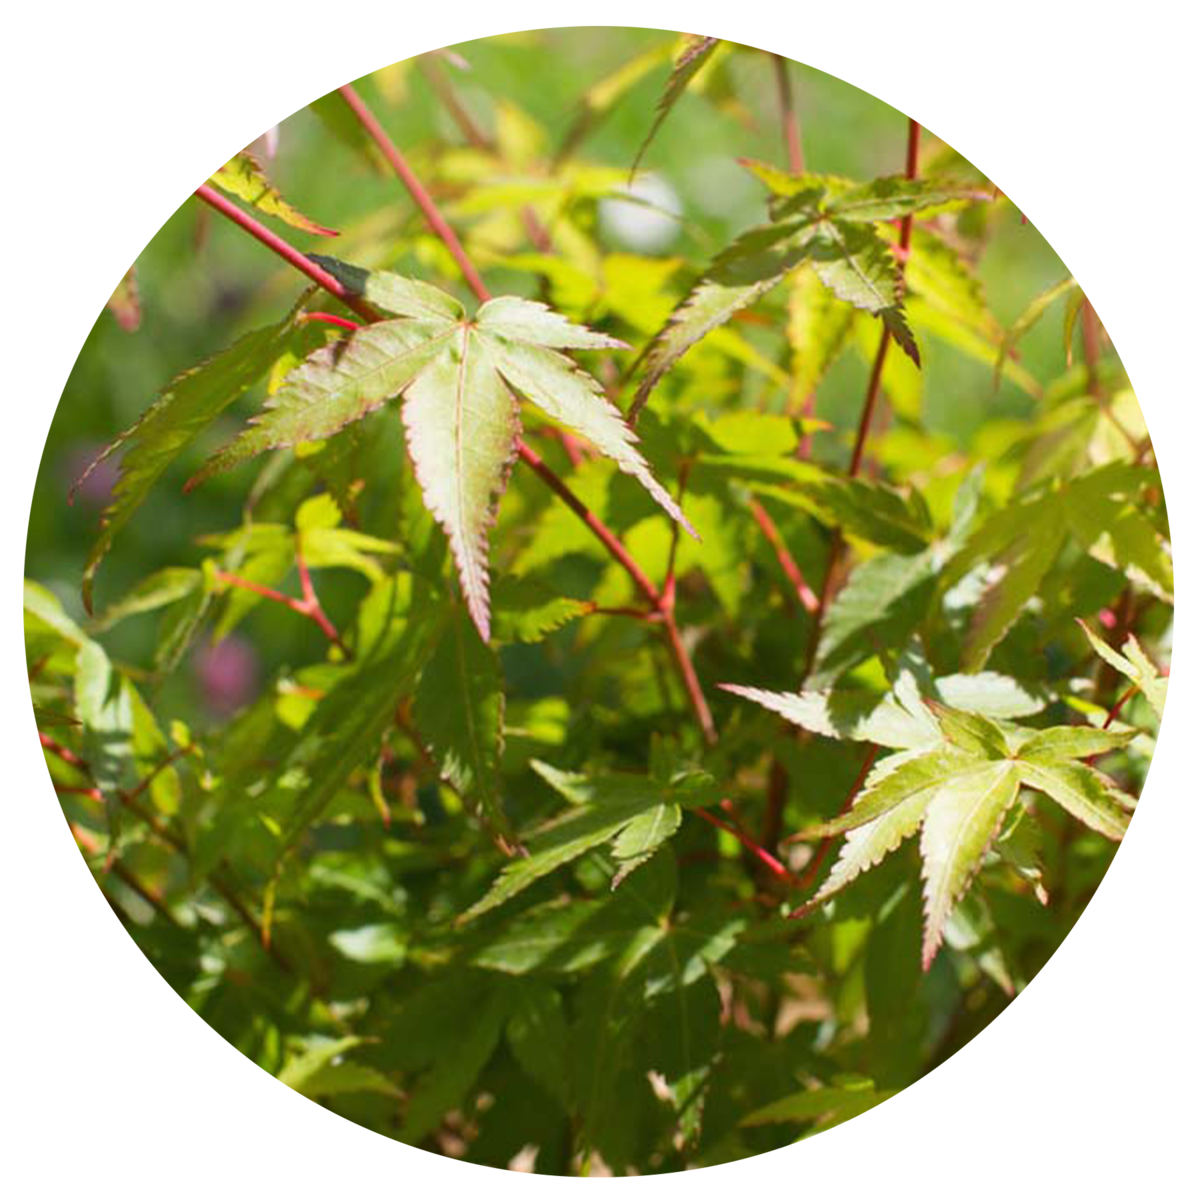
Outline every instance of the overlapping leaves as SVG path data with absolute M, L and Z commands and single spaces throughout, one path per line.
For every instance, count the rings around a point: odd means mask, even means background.
M 810 261 L 821 282 L 839 299 L 880 318 L 900 346 L 919 366 L 919 353 L 904 312 L 899 268 L 889 245 L 875 225 L 900 217 L 930 215 L 978 197 L 976 189 L 948 182 L 887 177 L 859 186 L 821 176 L 788 176 L 771 170 L 757 172 L 776 191 L 770 206 L 771 223 L 749 231 L 716 258 L 658 336 L 647 357 L 646 368 L 629 413 L 634 418 L 664 375 L 698 340 L 764 295 L 798 265 Z
M 802 727 L 822 734 L 874 742 L 900 750 L 875 766 L 847 814 L 803 831 L 810 839 L 847 835 L 832 871 L 807 908 L 823 903 L 894 851 L 906 839 L 919 831 L 926 918 L 921 961 L 928 968 L 942 941 L 948 917 L 970 884 L 1023 787 L 1041 793 L 1085 825 L 1113 841 L 1123 837 L 1134 801 L 1101 772 L 1082 760 L 1126 746 L 1134 734 L 1076 726 L 1058 726 L 1036 731 L 934 703 L 927 710 L 911 685 L 898 687 L 896 694 L 851 715 L 835 695 L 773 693 L 727 684 L 725 689 L 769 708 Z
M 678 829 L 683 805 L 711 802 L 702 777 L 690 773 L 670 782 L 643 776 L 608 774 L 575 774 L 558 770 L 545 763 L 533 763 L 539 774 L 574 806 L 541 826 L 526 838 L 527 856 L 509 862 L 488 893 L 463 916 L 467 921 L 501 905 L 552 872 L 607 842 L 617 869 L 614 886 L 647 860 Z
M 623 342 L 572 324 L 540 303 L 507 296 L 489 300 L 472 319 L 452 296 L 428 285 L 384 272 L 364 273 L 342 266 L 342 274 L 358 281 L 365 298 L 396 316 L 355 332 L 345 343 L 321 348 L 294 371 L 242 434 L 210 460 L 191 484 L 269 450 L 327 437 L 401 394 L 410 456 L 427 506 L 447 533 L 470 614 L 485 641 L 490 635 L 487 535 L 518 447 L 521 425 L 516 396 L 527 398 L 557 423 L 582 436 L 634 477 L 673 518 L 692 530 L 676 503 L 656 480 L 635 445 L 636 438 L 596 382 L 558 351 L 623 347 Z
M 992 562 L 996 569 L 974 610 L 964 649 L 964 667 L 969 671 L 983 667 L 991 653 L 1038 591 L 1069 539 L 1098 560 L 1139 578 L 1165 598 L 1174 592 L 1173 567 L 1168 545 L 1148 518 L 1140 494 L 1153 481 L 1146 469 L 1117 461 L 1060 484 L 1057 478 L 1031 489 L 984 521 L 946 566 L 938 584 L 945 592 L 980 562 Z

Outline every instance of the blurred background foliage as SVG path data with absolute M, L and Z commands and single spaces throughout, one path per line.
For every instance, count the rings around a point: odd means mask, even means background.
M 248 329 L 274 319 L 296 291 L 295 273 L 189 198 L 152 237 L 136 261 L 141 327 L 128 334 L 109 311 L 101 312 L 71 374 L 48 436 L 30 514 L 26 574 L 52 588 L 72 613 L 81 614 L 77 580 L 116 469 L 97 472 L 70 506 L 67 490 L 115 432 L 132 424 L 165 382 Z M 727 56 L 717 79 L 686 92 L 660 131 L 643 166 L 687 220 L 675 223 L 631 206 L 592 230 L 601 251 L 633 251 L 647 224 L 657 253 L 700 263 L 762 217 L 762 188 L 736 160 L 783 161 L 774 77 L 755 54 Z M 462 105 L 490 140 L 503 129 L 512 144 L 559 148 L 579 119 L 581 92 L 676 42 L 658 30 L 599 28 L 520 33 L 464 44 L 425 66 L 450 81 Z M 445 259 L 388 173 L 375 171 L 310 108 L 285 118 L 256 148 L 268 151 L 271 180 L 298 209 L 342 234 L 337 239 L 295 237 L 306 248 L 422 276 Z M 791 75 L 809 169 L 863 180 L 902 169 L 906 117 L 856 88 L 803 64 L 792 64 Z M 416 59 L 360 80 L 361 90 L 442 201 L 485 175 Z M 227 529 L 239 522 L 248 473 L 242 470 L 186 496 L 170 481 L 157 488 L 151 509 L 130 525 L 101 582 L 101 598 L 116 596 L 154 569 L 180 562 L 180 550 L 201 533 Z M 970 451 L 985 421 L 1027 419 L 1037 402 L 1009 379 L 993 394 L 990 366 L 933 339 L 923 340 L 922 414 L 928 431 Z M 1066 274 L 1054 251 L 1014 207 L 1001 207 L 977 267 L 991 311 L 1007 328 L 1035 295 Z M 207 681 L 225 671 L 250 685 L 296 651 L 297 631 L 262 610 L 252 616 L 235 648 L 193 659 L 192 689 L 183 675 L 169 681 L 159 702 L 184 716 L 213 689 Z M 659 98 L 668 59 L 661 54 L 582 140 L 580 157 L 623 180 Z M 865 354 L 844 355 L 817 392 L 820 417 L 842 428 L 854 426 L 870 367 Z M 1046 320 L 1020 343 L 1021 362 L 1036 379 L 1053 378 L 1064 366 L 1059 324 Z M 114 630 L 117 655 L 145 662 L 154 629 L 142 621 Z M 495 270 L 493 291 L 537 295 L 537 281 L 525 271 Z M 220 444 L 241 422 L 233 410 L 205 437 L 208 447 Z M 467 247 L 477 254 L 492 232 L 476 216 Z M 932 131 L 926 138 L 926 160 L 944 153 Z M 512 172 L 492 161 L 490 175 L 506 179 Z M 217 165 L 197 164 L 198 184 Z M 224 714 L 224 700 L 211 695 L 209 706 Z M 772 333 L 757 338 L 772 353 Z M 347 611 L 334 594 L 331 609 Z

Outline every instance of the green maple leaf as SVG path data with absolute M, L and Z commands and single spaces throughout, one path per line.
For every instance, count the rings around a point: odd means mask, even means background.
M 857 187 L 837 178 L 811 175 L 791 176 L 749 165 L 775 194 L 769 206 L 771 223 L 748 231 L 716 258 L 661 331 L 647 356 L 645 372 L 629 412 L 633 420 L 663 376 L 698 340 L 768 292 L 795 268 L 809 261 L 823 284 L 839 299 L 879 318 L 904 351 L 920 366 L 919 353 L 903 309 L 900 272 L 889 246 L 875 225 L 901 217 L 925 216 L 951 209 L 981 196 L 975 188 L 943 181 L 885 177 Z
M 510 860 L 485 896 L 460 918 L 466 922 L 508 901 L 545 876 L 607 842 L 618 869 L 611 884 L 614 888 L 646 861 L 679 829 L 682 808 L 712 800 L 705 792 L 695 790 L 699 777 L 686 773 L 672 780 L 612 773 L 585 775 L 561 771 L 536 759 L 530 765 L 573 806 L 535 829 L 525 840 L 528 856 Z
M 1143 694 L 1161 721 L 1164 713 L 1168 681 L 1146 654 L 1137 640 L 1131 633 L 1123 645 L 1123 654 L 1116 651 L 1093 632 L 1083 621 L 1078 621 L 1080 626 L 1097 654 L 1111 666 L 1131 681 Z
M 1032 730 L 933 702 L 922 704 L 908 680 L 902 680 L 895 692 L 868 709 L 835 703 L 831 695 L 774 693 L 724 684 L 726 690 L 754 701 L 815 732 L 896 747 L 900 751 L 881 760 L 868 777 L 847 814 L 804 830 L 806 838 L 845 837 L 838 859 L 817 894 L 800 910 L 802 914 L 824 903 L 919 831 L 925 906 L 922 964 L 927 970 L 941 944 L 949 916 L 971 884 L 1022 787 L 1040 792 L 1081 822 L 1113 841 L 1122 839 L 1134 801 L 1101 772 L 1079 760 L 1124 746 L 1134 734 L 1071 726 Z
M 211 459 L 188 486 L 270 449 L 326 438 L 403 393 L 402 413 L 410 457 L 426 505 L 448 536 L 470 615 L 485 642 L 490 635 L 487 539 L 522 432 L 517 397 L 531 401 L 553 420 L 584 438 L 636 479 L 666 511 L 696 536 L 679 507 L 654 477 L 636 446 L 637 438 L 595 380 L 559 351 L 569 349 L 626 348 L 624 343 L 572 323 L 540 303 L 508 296 L 488 300 L 471 318 L 454 297 L 424 283 L 383 272 L 367 272 L 323 258 L 318 261 L 374 304 L 397 316 L 358 330 L 342 344 L 320 348 L 292 372 L 242 434 Z

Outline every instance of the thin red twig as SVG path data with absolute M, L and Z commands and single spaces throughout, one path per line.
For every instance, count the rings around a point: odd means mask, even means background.
M 803 174 L 805 168 L 798 116 L 794 103 L 789 72 L 789 60 L 784 56 L 773 54 L 779 101 L 790 172 L 795 175 Z
M 691 811 L 714 826 L 734 836 L 739 842 L 744 847 L 775 875 L 792 887 L 800 887 L 800 880 L 776 857 L 757 843 L 737 827 L 721 819 L 704 809 L 698 808 Z
M 815 613 L 819 606 L 819 599 L 807 583 L 798 565 L 788 550 L 774 521 L 759 501 L 752 500 L 750 506 L 752 515 L 774 552 L 782 570 L 791 584 L 802 607 L 810 614 Z

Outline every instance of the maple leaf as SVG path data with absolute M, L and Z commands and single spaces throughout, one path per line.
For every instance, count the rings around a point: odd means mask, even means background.
M 836 177 L 809 175 L 792 176 L 746 163 L 774 192 L 769 208 L 771 223 L 748 231 L 718 256 L 674 313 L 653 344 L 646 361 L 646 370 L 628 414 L 634 420 L 663 376 L 694 343 L 769 291 L 797 266 L 810 261 L 819 279 L 837 298 L 879 318 L 904 352 L 919 366 L 919 351 L 903 310 L 900 272 L 889 245 L 875 225 L 901 217 L 929 216 L 981 198 L 977 189 L 951 182 L 887 177 L 857 187 Z
M 893 694 L 879 701 L 873 712 L 859 707 L 848 720 L 846 706 L 828 695 L 775 693 L 725 684 L 724 689 L 759 703 L 804 728 L 831 736 L 873 741 L 899 749 L 876 765 L 847 814 L 802 831 L 807 839 L 846 835 L 838 858 L 822 887 L 795 915 L 803 915 L 828 900 L 918 832 L 926 913 L 921 964 L 927 970 L 942 942 L 948 918 L 969 887 L 1023 787 L 1042 793 L 1078 820 L 1111 840 L 1121 840 L 1134 802 L 1112 780 L 1080 759 L 1124 747 L 1135 734 L 1073 726 L 1032 730 L 930 701 L 922 703 L 910 679 L 902 679 Z M 844 717 L 834 725 L 829 715 L 840 710 Z
M 517 397 L 531 401 L 553 420 L 583 437 L 639 482 L 673 519 L 697 536 L 676 503 L 654 477 L 636 446 L 637 438 L 597 382 L 559 351 L 570 349 L 625 349 L 624 342 L 573 324 L 541 303 L 506 295 L 489 300 L 471 317 L 454 297 L 424 283 L 385 272 L 368 272 L 321 258 L 370 302 L 396 316 L 356 331 L 343 343 L 320 348 L 292 372 L 244 431 L 205 465 L 188 487 L 267 450 L 325 438 L 403 393 L 402 417 L 414 471 L 426 505 L 448 537 L 470 615 L 485 642 L 490 636 L 487 537 L 522 434 Z
M 636 869 L 646 863 L 679 828 L 682 808 L 712 802 L 705 785 L 711 780 L 699 773 L 685 772 L 670 780 L 617 773 L 580 774 L 562 771 L 536 759 L 530 764 L 547 783 L 572 803 L 572 807 L 537 827 L 526 838 L 527 856 L 510 860 L 487 893 L 459 919 L 463 924 L 511 899 L 542 878 L 602 844 L 611 843 L 612 856 L 617 866 L 611 887 L 616 888 Z

